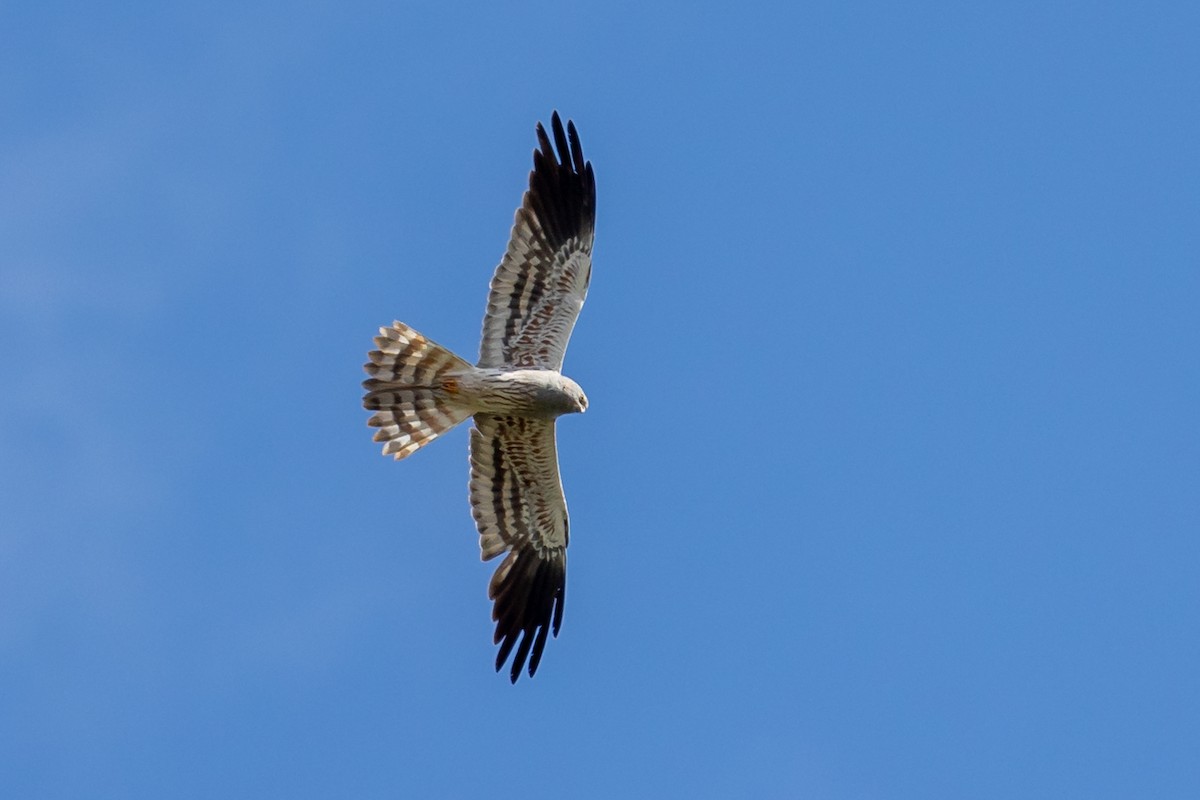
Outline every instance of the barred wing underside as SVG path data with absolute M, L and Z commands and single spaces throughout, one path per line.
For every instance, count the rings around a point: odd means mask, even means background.
M 554 421 L 550 420 L 477 414 L 471 434 L 471 468 L 470 501 L 479 532 L 483 561 L 507 553 L 491 580 L 488 588 L 496 624 L 494 642 L 500 645 L 495 667 L 499 672 L 515 646 L 510 676 L 515 684 L 528 656 L 529 676 L 535 675 L 549 632 L 557 636 L 561 624 L 565 597 L 566 548 L 568 541 L 568 517 L 557 464 Z
M 493 277 L 484 323 L 479 367 L 509 366 L 560 370 L 571 332 L 584 301 L 590 277 L 595 214 L 595 184 L 592 165 L 584 160 L 580 141 L 573 124 L 569 121 L 565 133 L 557 111 L 552 116 L 553 145 L 540 123 L 537 127 L 539 149 L 534 151 L 534 167 L 521 207 L 517 210 L 508 248 Z

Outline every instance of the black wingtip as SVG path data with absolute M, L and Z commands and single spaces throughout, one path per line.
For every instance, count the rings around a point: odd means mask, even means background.
M 550 135 L 547 135 L 545 128 L 540 121 L 535 125 L 539 142 L 539 150 L 557 166 L 564 167 L 570 172 L 582 176 L 591 168 L 583 156 L 581 141 L 573 120 L 568 119 L 565 128 L 558 112 L 554 109 L 551 116 Z M 553 147 L 549 146 L 553 137 Z
M 509 676 L 514 684 L 524 670 L 532 677 L 537 672 L 549 633 L 557 637 L 565 596 L 565 559 L 561 557 L 544 560 L 530 548 L 518 552 L 518 557 L 494 595 L 493 618 L 496 622 L 494 642 L 499 645 L 495 663 L 496 672 L 500 672 L 511 655 Z
M 547 236 L 547 244 L 555 249 L 573 236 L 589 237 L 595 228 L 595 179 L 591 164 L 584 157 L 580 137 L 572 120 L 568 120 L 565 129 L 561 117 L 555 109 L 551 116 L 549 133 L 540 121 L 536 126 L 538 146 L 533 153 L 534 168 L 530 174 L 529 189 L 524 203 L 538 218 Z

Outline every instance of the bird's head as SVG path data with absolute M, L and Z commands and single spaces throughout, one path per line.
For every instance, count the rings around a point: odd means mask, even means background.
M 580 386 L 572 380 L 563 376 L 561 379 L 562 390 L 569 405 L 565 413 L 581 413 L 587 410 L 588 404 L 588 399 Z

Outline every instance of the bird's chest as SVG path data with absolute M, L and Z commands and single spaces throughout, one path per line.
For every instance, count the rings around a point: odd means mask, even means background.
M 479 386 L 478 403 L 482 411 L 488 413 L 538 418 L 553 418 L 563 413 L 571 404 L 570 397 L 564 388 L 560 386 L 553 375 L 543 370 L 520 370 L 511 372 L 483 376 Z

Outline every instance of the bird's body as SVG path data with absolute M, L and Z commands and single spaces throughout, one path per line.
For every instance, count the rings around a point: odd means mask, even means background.
M 529 675 L 536 673 L 548 632 L 559 633 L 565 596 L 565 571 L 569 524 L 557 464 L 554 421 L 561 415 L 585 411 L 588 401 L 578 383 L 560 374 L 567 343 L 585 298 L 590 277 L 596 189 L 591 164 L 585 162 L 573 123 L 564 130 L 556 112 L 552 117 L 553 147 L 540 123 L 529 188 L 517 213 L 508 248 L 493 277 L 484 324 L 479 364 L 473 366 L 399 321 L 381 329 L 366 369 L 364 407 L 375 412 L 369 421 L 386 454 L 400 460 L 472 416 L 470 499 L 484 561 L 506 553 L 489 586 L 499 650 L 496 665 L 498 671 L 515 649 L 510 677 L 515 683 L 528 657 Z
M 531 369 L 508 370 L 476 368 L 460 378 L 455 390 L 461 393 L 479 412 L 542 419 L 551 419 L 566 414 L 586 411 L 587 400 L 580 386 L 574 381 L 553 370 Z

